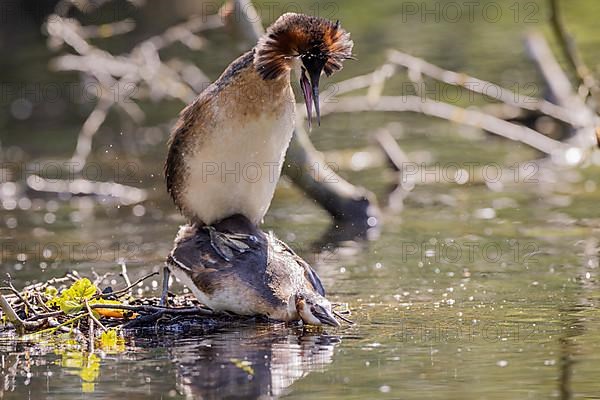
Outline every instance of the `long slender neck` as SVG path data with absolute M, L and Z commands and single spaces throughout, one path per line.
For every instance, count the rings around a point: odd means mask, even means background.
M 288 102 L 295 105 L 295 99 L 291 84 L 291 70 L 283 71 L 276 79 L 265 79 L 260 76 L 254 63 L 248 70 L 248 73 L 242 74 L 239 84 L 241 86 L 240 93 L 243 99 L 265 107 L 267 109 L 272 109 L 279 106 L 284 102 Z

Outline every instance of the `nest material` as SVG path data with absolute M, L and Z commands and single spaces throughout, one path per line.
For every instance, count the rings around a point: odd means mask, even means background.
M 131 293 L 131 289 L 144 280 L 158 274 L 153 273 L 146 276 L 120 290 L 114 291 L 109 287 L 102 290 L 98 285 L 103 277 L 98 277 L 95 282 L 81 276 L 75 271 L 63 277 L 27 286 L 21 290 L 17 290 L 9 279 L 1 289 L 4 293 L 0 295 L 1 316 L 4 323 L 0 325 L 0 332 L 6 336 L 15 333 L 32 338 L 68 334 L 82 344 L 87 344 L 93 348 L 94 342 L 108 332 L 115 330 L 124 331 L 136 330 L 140 335 L 147 329 L 183 332 L 192 329 L 206 331 L 231 323 L 234 319 L 231 315 L 215 314 L 201 304 L 191 294 L 170 296 L 170 307 L 166 308 L 160 305 L 160 298 L 134 298 Z

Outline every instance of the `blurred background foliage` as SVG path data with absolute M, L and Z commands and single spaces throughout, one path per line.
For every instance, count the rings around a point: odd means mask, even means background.
M 523 0 L 502 4 L 502 17 L 492 23 L 485 22 L 481 11 L 490 0 L 484 0 L 468 18 L 463 4 L 460 22 L 454 22 L 453 1 L 418 2 L 378 1 L 366 5 L 356 0 L 340 2 L 303 0 L 291 2 L 255 1 L 256 6 L 266 25 L 283 12 L 297 10 L 341 20 L 351 31 L 356 42 L 355 51 L 359 61 L 347 63 L 343 71 L 334 78 L 339 80 L 370 71 L 385 61 L 387 48 L 397 48 L 447 68 L 486 78 L 504 86 L 534 82 L 541 88 L 542 84 L 535 70 L 527 59 L 522 41 L 523 35 L 529 29 L 549 30 L 547 26 L 548 12 L 545 0 Z M 59 0 L 6 0 L 0 6 L 4 21 L 0 26 L 0 47 L 3 53 L 0 63 L 3 91 L 0 97 L 0 129 L 3 147 L 17 145 L 31 157 L 47 156 L 54 157 L 63 156 L 73 149 L 81 123 L 95 105 L 77 89 L 74 94 L 61 95 L 55 102 L 53 92 L 45 96 L 36 87 L 52 89 L 50 85 L 65 85 L 80 88 L 78 73 L 51 71 L 50 62 L 60 51 L 49 50 L 44 29 L 45 19 L 54 9 Z M 83 13 L 75 8 L 69 13 L 84 25 L 100 25 L 122 19 L 130 19 L 132 31 L 126 34 L 91 39 L 93 44 L 116 55 L 130 51 L 136 43 L 160 32 L 191 15 L 219 9 L 220 2 L 189 0 L 170 1 L 148 0 L 139 3 L 122 0 L 102 2 L 79 1 L 89 13 Z M 192 51 L 179 43 L 160 53 L 163 60 L 178 57 L 193 62 L 212 79 L 216 78 L 226 65 L 240 54 L 242 48 L 232 44 L 230 32 L 221 29 L 207 32 L 201 50 Z M 587 0 L 571 0 L 563 9 L 567 23 L 588 63 L 592 65 L 600 64 L 600 52 L 594 51 L 597 46 L 596 16 L 600 9 L 600 4 Z M 163 99 L 140 104 L 148 117 L 144 124 L 151 126 L 171 121 L 183 106 L 182 102 Z M 129 132 L 121 138 L 121 120 L 112 114 L 97 138 L 99 145 L 124 141 L 130 145 L 138 140 Z M 365 135 L 345 135 L 346 144 L 353 146 L 364 144 Z M 386 87 L 386 92 L 395 93 L 402 87 L 402 80 L 395 80 Z M 349 127 L 337 121 L 324 129 L 341 131 Z M 421 3 L 425 10 L 448 10 L 446 15 L 422 14 Z M 18 112 L 21 96 L 27 101 L 26 110 Z M 414 15 L 408 3 L 419 5 L 420 12 Z M 332 134 L 329 146 L 334 145 L 336 135 Z M 21 140 L 23 134 L 27 134 L 27 141 Z M 472 15 L 475 23 L 467 23 Z

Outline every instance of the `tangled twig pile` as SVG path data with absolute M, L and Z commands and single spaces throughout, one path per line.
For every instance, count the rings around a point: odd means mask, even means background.
M 123 275 L 127 286 L 117 291 L 108 286 L 102 290 L 98 286 L 104 277 L 98 277 L 93 283 L 90 279 L 80 277 L 78 273 L 72 272 L 61 278 L 54 278 L 46 282 L 36 283 L 17 290 L 12 283 L 10 275 L 5 282 L 6 286 L 0 287 L 5 294 L 0 294 L 1 319 L 11 324 L 18 334 L 51 335 L 59 333 L 68 333 L 81 343 L 87 343 L 89 348 L 93 349 L 95 341 L 117 336 L 117 331 L 123 329 L 155 327 L 163 316 L 170 324 L 182 317 L 220 319 L 226 319 L 228 316 L 217 316 L 210 310 L 201 306 L 193 296 L 185 295 L 171 297 L 170 302 L 173 306 L 169 308 L 159 305 L 159 298 L 133 298 L 132 289 L 145 280 L 157 274 L 156 272 L 145 276 L 132 283 L 128 280 L 125 268 Z

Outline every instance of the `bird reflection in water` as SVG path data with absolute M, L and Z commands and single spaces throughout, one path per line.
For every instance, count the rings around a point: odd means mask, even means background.
M 337 336 L 332 336 L 322 332 L 312 332 L 304 331 L 300 328 L 287 328 L 283 324 L 274 328 L 272 324 L 262 329 L 253 326 L 217 333 L 194 345 L 187 344 L 171 348 L 173 360 L 178 365 L 177 374 L 179 390 L 189 399 L 200 399 L 271 398 L 280 396 L 286 393 L 294 382 L 312 372 L 324 372 L 333 360 L 334 350 L 341 339 Z

